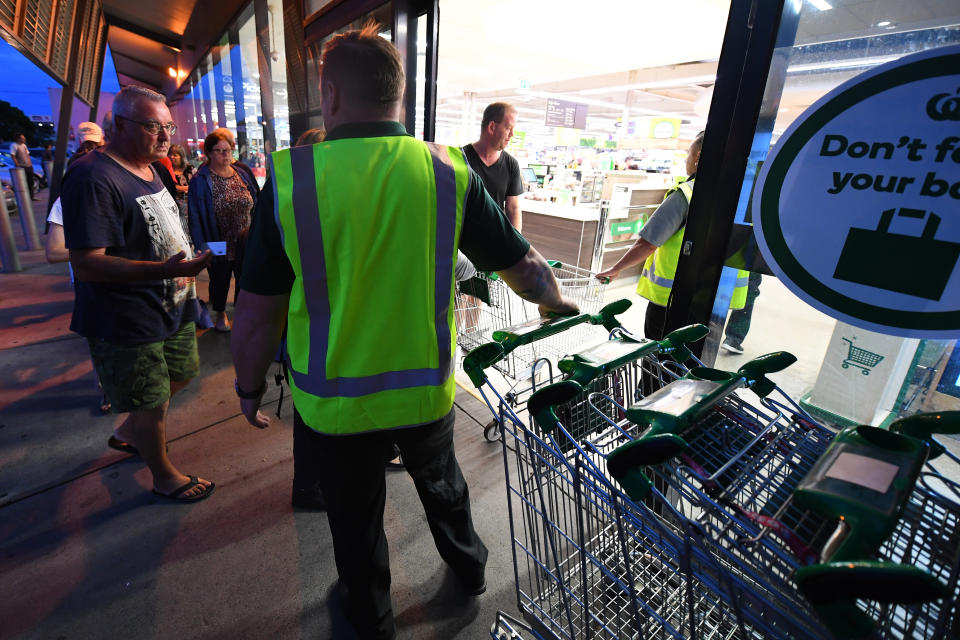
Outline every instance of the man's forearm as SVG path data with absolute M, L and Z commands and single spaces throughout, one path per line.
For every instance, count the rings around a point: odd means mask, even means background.
M 102 254 L 84 255 L 70 249 L 70 259 L 73 264 L 77 280 L 84 281 L 111 282 L 130 282 L 163 279 L 173 277 L 167 264 L 163 262 L 143 261 Z
M 136 260 L 106 255 L 104 248 L 98 249 L 70 249 L 69 255 L 77 280 L 96 282 L 132 282 L 186 277 L 193 277 L 209 264 L 213 255 L 207 250 L 190 259 L 186 259 L 186 252 L 182 251 L 162 262 Z
M 526 300 L 539 304 L 552 310 L 561 310 L 564 304 L 558 284 L 549 265 L 536 249 L 531 246 L 528 252 L 518 263 L 507 269 L 498 272 L 507 284 L 519 295 Z
M 237 302 L 231 341 L 232 356 L 239 387 L 245 391 L 252 392 L 260 389 L 280 344 L 286 319 L 289 295 L 265 296 L 242 291 L 239 296 Z
M 620 271 L 642 263 L 646 261 L 648 257 L 656 251 L 657 247 L 640 237 L 636 242 L 617 262 L 609 271 Z

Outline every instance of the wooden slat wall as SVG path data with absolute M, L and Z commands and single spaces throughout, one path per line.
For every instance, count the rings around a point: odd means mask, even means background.
M 0 0 L 0 26 L 6 38 L 46 71 L 63 84 L 68 84 L 68 70 L 75 67 L 77 71 L 74 84 L 79 98 L 90 105 L 98 90 L 102 42 L 106 35 L 106 27 L 100 0 L 92 0 L 87 4 L 88 10 L 78 16 L 76 0 Z M 81 21 L 82 45 L 76 60 L 69 60 L 70 40 L 77 20 Z

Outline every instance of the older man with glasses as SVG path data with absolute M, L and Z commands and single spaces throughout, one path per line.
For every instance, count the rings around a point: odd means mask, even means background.
M 65 177 L 62 193 L 64 233 L 77 281 L 71 329 L 88 339 L 95 367 L 115 413 L 129 413 L 107 441 L 110 447 L 141 456 L 153 475 L 153 494 L 176 501 L 191 502 L 207 498 L 214 490 L 213 482 L 180 472 L 166 453 L 165 421 L 171 397 L 199 371 L 195 326 L 195 276 L 211 261 L 209 251 L 194 257 L 180 223 L 178 207 L 151 163 L 166 156 L 175 127 L 163 96 L 148 89 L 129 85 L 116 95 L 113 105 L 113 136 L 102 152 L 88 154 L 72 166 Z

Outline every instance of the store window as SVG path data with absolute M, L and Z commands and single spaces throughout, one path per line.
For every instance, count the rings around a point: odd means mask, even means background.
M 479 140 L 483 109 L 492 102 L 508 102 L 517 109 L 517 123 L 506 151 L 518 159 L 525 191 L 521 197 L 523 232 L 546 257 L 597 272 L 613 265 L 637 241 L 638 233 L 674 182 L 685 176 L 686 149 L 697 133 L 705 129 L 730 3 L 724 0 L 689 0 L 639 3 L 622 0 L 598 0 L 589 4 L 566 2 L 509 3 L 491 0 L 467 4 L 453 0 L 441 0 L 436 120 L 436 142 L 462 146 Z M 635 300 L 631 319 L 642 327 L 644 301 L 632 293 L 640 267 L 632 267 L 613 283 L 615 294 Z
M 195 163 L 202 161 L 204 138 L 215 128 L 224 127 L 233 131 L 236 141 L 235 157 L 250 166 L 262 186 L 266 176 L 266 153 L 290 146 L 289 112 L 287 100 L 285 51 L 279 3 L 272 3 L 256 0 L 247 7 L 198 66 L 190 79 L 190 88 L 184 99 L 175 105 L 174 114 L 183 136 L 180 141 Z
M 728 318 L 715 366 L 732 371 L 749 359 L 774 350 L 788 350 L 800 359 L 777 379 L 791 396 L 799 398 L 813 414 L 835 424 L 886 424 L 894 418 L 922 411 L 960 408 L 960 355 L 956 341 L 924 338 L 902 338 L 863 329 L 835 319 L 799 299 L 776 277 L 761 274 L 759 268 L 750 274 L 746 309 L 727 313 L 736 271 L 726 267 L 716 299 L 713 317 Z M 795 39 L 792 33 L 781 33 L 796 44 L 775 51 L 764 99 L 766 108 L 757 127 L 736 218 L 738 223 L 749 224 L 755 179 L 770 150 L 791 123 L 820 98 L 844 82 L 874 68 L 907 55 L 960 43 L 960 7 L 955 3 L 919 3 L 831 0 L 801 4 Z M 928 277 L 918 270 L 917 278 Z
M 320 87 L 321 62 L 323 49 L 327 42 L 335 36 L 340 33 L 361 28 L 369 22 L 373 22 L 381 26 L 380 36 L 392 41 L 393 7 L 392 2 L 388 2 L 332 31 L 327 30 L 321 31 L 317 28 L 308 26 L 305 35 L 307 83 L 307 128 L 323 128 Z M 324 2 L 314 2 L 313 5 L 324 5 Z

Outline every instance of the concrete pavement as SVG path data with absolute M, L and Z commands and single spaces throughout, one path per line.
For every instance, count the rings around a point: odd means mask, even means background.
M 331 591 L 337 577 L 325 514 L 293 511 L 290 505 L 292 470 L 292 402 L 285 400 L 281 416 L 264 432 L 253 428 L 240 416 L 233 388 L 228 336 L 209 331 L 200 336 L 201 375 L 173 400 L 168 426 L 170 455 L 181 470 L 215 480 L 218 489 L 208 500 L 191 505 L 173 504 L 152 496 L 150 475 L 140 460 L 105 446 L 117 416 L 98 413 L 98 396 L 85 341 L 68 330 L 73 298 L 65 264 L 46 265 L 42 251 L 22 252 L 23 272 L 0 276 L 0 638 L 72 639 L 141 638 L 351 638 Z M 457 449 L 471 494 L 477 528 L 490 549 L 487 593 L 476 599 L 463 598 L 436 552 L 412 482 L 404 472 L 389 472 L 386 528 L 391 550 L 394 606 L 401 638 L 483 638 L 499 607 L 516 613 L 501 448 L 481 437 L 488 409 L 462 390 L 458 392 Z M 265 407 L 275 412 L 279 392 L 272 386 Z M 45 208 L 37 207 L 38 225 Z

